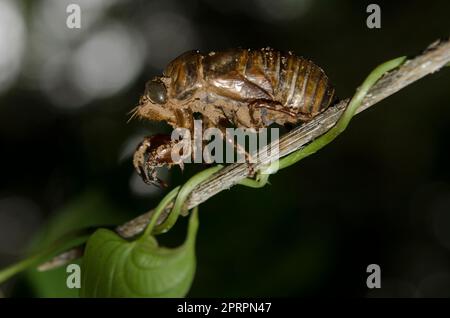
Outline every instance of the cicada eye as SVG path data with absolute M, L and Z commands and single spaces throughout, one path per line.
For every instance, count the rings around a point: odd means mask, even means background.
M 161 81 L 151 81 L 146 84 L 146 94 L 150 99 L 153 103 L 160 104 L 165 104 L 165 103 L 167 99 L 167 91 L 164 85 Z

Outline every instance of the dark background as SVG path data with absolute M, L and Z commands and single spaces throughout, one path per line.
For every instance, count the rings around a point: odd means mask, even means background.
M 132 169 L 131 155 L 141 137 L 159 131 L 168 131 L 168 127 L 135 120 L 127 124 L 128 112 L 135 106 L 147 80 L 158 74 L 171 59 L 189 49 L 216 50 L 232 47 L 271 47 L 288 50 L 312 59 L 326 71 L 341 97 L 351 96 L 358 84 L 379 63 L 398 56 L 417 54 L 434 40 L 449 36 L 449 1 L 376 1 L 381 7 L 381 29 L 367 29 L 366 2 L 294 0 L 214 1 L 59 1 L 0 1 L 0 268 L 24 257 L 27 249 L 51 240 L 70 229 L 90 224 L 118 224 L 154 207 L 165 192 L 143 184 Z M 409 297 L 450 296 L 450 70 L 443 70 L 410 86 L 355 118 L 346 132 L 330 145 L 315 155 L 271 177 L 271 185 L 259 190 L 239 187 L 221 193 L 201 206 L 197 251 L 198 261 L 197 274 L 189 296 L 294 296 Z M 3 296 L 74 296 L 77 292 L 66 289 L 64 268 L 45 274 L 30 271 L 2 286 Z M 373 263 L 381 265 L 383 288 L 370 292 L 366 286 L 366 267 Z M 82 29 L 68 29 L 65 24 L 67 3 L 79 3 L 82 10 Z M 161 237 L 163 243 L 172 247 L 183 240 L 186 223 L 184 219 L 168 234 Z M 189 167 L 183 176 L 177 169 L 165 178 L 173 185 L 181 183 L 196 167 Z

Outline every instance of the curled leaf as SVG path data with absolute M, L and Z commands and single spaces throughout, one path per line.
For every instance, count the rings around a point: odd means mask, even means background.
M 196 265 L 195 252 L 195 240 L 198 227 L 198 217 L 196 209 L 190 217 L 187 237 L 183 245 L 177 248 L 167 248 L 158 246 L 157 240 L 152 235 L 145 235 L 134 241 L 125 240 L 112 231 L 104 229 L 99 229 L 89 238 L 82 265 L 82 284 L 80 293 L 81 297 L 184 297 L 187 293 L 193 280 Z

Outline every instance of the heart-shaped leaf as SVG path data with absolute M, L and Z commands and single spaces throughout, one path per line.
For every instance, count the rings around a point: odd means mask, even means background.
M 104 229 L 99 229 L 89 238 L 82 264 L 82 284 L 80 293 L 81 297 L 185 297 L 190 287 L 194 276 L 196 263 L 195 256 L 195 240 L 198 227 L 198 217 L 195 210 L 190 217 L 187 237 L 184 243 L 180 247 L 172 249 L 158 246 L 157 240 L 152 235 L 146 235 L 134 241 L 125 240 L 112 231 Z

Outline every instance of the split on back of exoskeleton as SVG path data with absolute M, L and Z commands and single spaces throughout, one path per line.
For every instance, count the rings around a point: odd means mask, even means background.
M 222 129 L 233 126 L 245 128 L 263 128 L 275 123 L 280 125 L 301 123 L 309 120 L 330 106 L 334 97 L 334 89 L 330 84 L 328 78 L 322 69 L 311 61 L 287 52 L 276 51 L 270 48 L 256 49 L 233 49 L 205 54 L 195 51 L 186 52 L 175 59 L 167 66 L 162 75 L 148 82 L 136 112 L 139 117 L 155 121 L 163 121 L 175 128 L 179 127 L 193 129 L 194 114 L 198 113 L 209 127 L 216 127 Z M 147 161 L 155 165 L 154 157 Z M 145 161 L 140 164 L 150 166 Z M 138 172 L 143 170 L 139 167 Z

